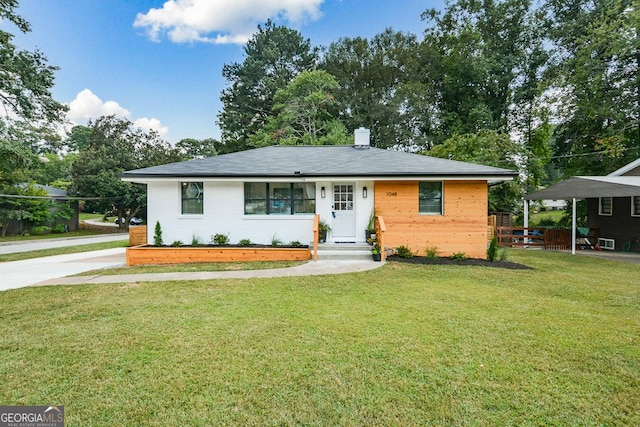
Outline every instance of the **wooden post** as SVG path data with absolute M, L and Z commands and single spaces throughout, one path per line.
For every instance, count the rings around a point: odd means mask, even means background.
M 320 216 L 316 214 L 314 217 L 313 234 L 313 253 L 314 251 L 313 259 L 314 261 L 318 261 L 318 254 L 319 232 L 319 224 Z
M 381 249 L 381 261 L 384 262 L 386 258 L 386 252 L 384 244 L 384 235 L 386 231 L 386 226 L 384 220 L 382 216 L 377 216 L 377 221 L 376 234 L 379 245 Z

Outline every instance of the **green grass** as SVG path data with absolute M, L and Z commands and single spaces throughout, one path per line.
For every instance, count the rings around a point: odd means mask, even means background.
M 181 272 L 196 272 L 219 271 L 250 270 L 255 270 L 293 267 L 305 263 L 300 261 L 276 261 L 272 262 L 241 262 L 219 263 L 169 264 L 171 265 L 146 265 L 127 267 L 104 268 L 85 272 L 75 275 L 77 276 L 114 275 L 131 274 L 154 273 Z
M 511 251 L 510 260 L 531 265 L 535 270 L 515 271 L 495 268 L 411 265 L 391 262 L 379 269 L 355 274 L 268 279 L 34 287 L 3 292 L 0 301 L 0 402 L 6 405 L 64 404 L 68 426 L 243 425 L 336 425 L 349 426 L 476 425 L 640 425 L 640 265 L 553 253 Z
M 529 220 L 530 225 L 533 226 L 538 225 L 542 219 L 551 219 L 556 223 L 562 218 L 564 214 L 564 210 L 558 210 L 554 211 L 551 210 L 547 211 L 542 211 L 535 213 L 530 213 Z
M 129 246 L 129 240 L 121 240 L 110 242 L 98 243 L 56 248 L 52 249 L 35 250 L 27 252 L 4 254 L 0 254 L 0 262 L 6 262 L 50 256 L 84 252 L 123 247 Z

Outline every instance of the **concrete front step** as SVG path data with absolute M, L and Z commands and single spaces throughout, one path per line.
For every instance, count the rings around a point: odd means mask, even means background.
M 338 243 L 334 244 L 328 243 L 318 245 L 318 260 L 372 260 L 371 250 L 371 246 L 365 243 L 359 244 L 342 244 Z

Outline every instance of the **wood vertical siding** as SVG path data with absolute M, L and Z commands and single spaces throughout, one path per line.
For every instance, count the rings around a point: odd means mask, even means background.
M 385 245 L 389 247 L 407 246 L 417 255 L 424 255 L 427 247 L 436 246 L 439 256 L 447 256 L 459 252 L 463 252 L 469 257 L 486 259 L 487 241 L 488 190 L 486 181 L 443 181 L 443 215 L 420 215 L 418 201 L 419 181 L 377 181 L 375 185 L 375 206 L 377 214 L 383 216 L 386 222 Z

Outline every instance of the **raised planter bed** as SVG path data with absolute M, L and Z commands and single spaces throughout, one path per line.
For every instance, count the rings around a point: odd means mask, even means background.
M 311 253 L 308 247 L 287 247 L 253 246 L 244 247 L 230 246 L 174 247 L 159 247 L 143 245 L 126 248 L 126 261 L 128 266 L 156 264 L 206 263 L 215 262 L 238 262 L 261 261 L 303 261 L 311 259 Z

